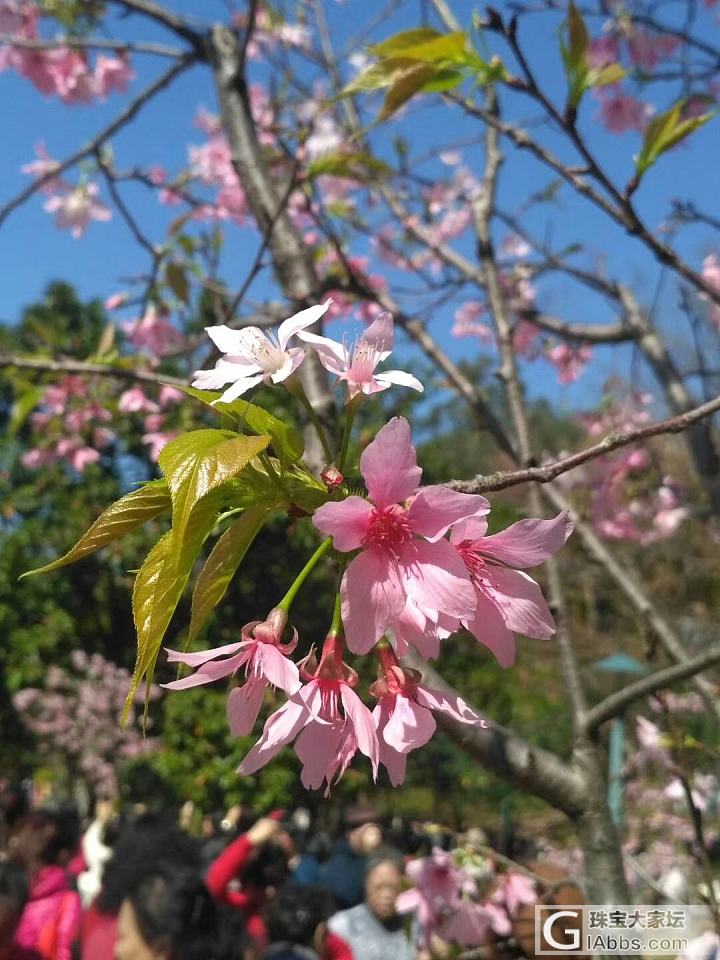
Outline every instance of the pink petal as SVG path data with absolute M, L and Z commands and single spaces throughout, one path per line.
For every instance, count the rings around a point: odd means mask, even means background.
M 322 724 L 311 721 L 301 732 L 297 739 L 294 749 L 296 754 L 303 764 L 301 775 L 301 780 L 305 789 L 318 789 L 328 776 L 328 770 L 333 768 L 334 763 L 337 759 L 344 732 L 344 723 Z
M 473 616 L 477 602 L 474 588 L 469 578 L 465 565 L 454 547 L 447 540 L 440 540 L 434 543 L 415 541 L 400 558 L 402 576 L 408 595 L 422 611 L 442 612 L 451 617 L 468 618 Z
M 409 889 L 399 894 L 395 903 L 396 911 L 400 914 L 415 912 L 419 908 L 421 897 L 418 889 Z
M 329 338 L 310 333 L 300 333 L 300 339 L 313 346 L 317 353 L 322 366 L 330 372 L 338 376 L 347 372 L 348 366 L 348 357 L 344 345 Z
M 452 525 L 466 518 L 484 515 L 490 512 L 490 504 L 484 496 L 459 493 L 442 486 L 429 486 L 420 490 L 413 500 L 408 512 L 408 518 L 415 533 L 432 541 L 439 540 Z
M 167 659 L 169 663 L 179 662 L 189 666 L 198 666 L 218 657 L 228 656 L 253 645 L 254 641 L 241 641 L 218 647 L 196 652 L 183 652 L 165 648 L 168 655 Z
M 339 552 L 347 552 L 360 547 L 366 535 L 370 519 L 373 509 L 371 504 L 357 496 L 351 496 L 340 502 L 328 502 L 317 509 L 313 515 L 313 523 L 321 532 L 333 537 L 333 545 Z
M 511 567 L 525 568 L 535 566 L 559 551 L 573 531 L 574 524 L 566 510 L 551 520 L 531 519 L 519 521 L 497 534 L 484 538 L 477 548 L 481 553 L 490 556 Z
M 384 697 L 372 711 L 372 715 L 376 728 L 379 744 L 379 755 L 380 763 L 386 767 L 391 784 L 395 787 L 401 785 L 404 781 L 406 773 L 407 757 L 396 750 L 386 743 L 382 733 L 389 717 L 388 701 L 392 698 Z M 399 897 L 403 897 L 413 893 L 416 891 L 408 891 Z M 398 907 L 399 913 L 403 911 Z M 414 906 L 407 909 L 414 909 Z
M 285 350 L 289 339 L 300 331 L 317 322 L 323 317 L 333 302 L 330 298 L 323 304 L 315 305 L 298 312 L 281 323 L 278 329 L 278 341 L 282 350 Z
M 272 685 L 283 690 L 289 695 L 294 694 L 301 686 L 298 669 L 295 663 L 283 655 L 277 647 L 270 643 L 258 643 L 255 654 L 261 664 L 263 674 Z
M 341 699 L 347 716 L 352 724 L 357 742 L 358 749 L 364 754 L 371 759 L 374 779 L 377 779 L 379 744 L 371 712 L 360 699 L 348 684 L 342 683 L 340 689 Z
M 396 385 L 403 386 L 414 389 L 419 392 L 424 392 L 423 384 L 412 375 L 400 370 L 392 370 L 375 374 L 374 379 L 380 383 L 385 388 L 392 385 Z
M 242 687 L 237 687 L 231 690 L 227 703 L 227 715 L 230 732 L 235 736 L 247 736 L 252 732 L 263 702 L 266 683 L 263 679 L 256 677 L 250 677 Z
M 377 506 L 381 508 L 406 499 L 416 490 L 422 474 L 421 468 L 417 466 L 415 449 L 412 445 L 410 427 L 406 419 L 395 416 L 378 433 L 373 441 L 364 451 L 360 459 L 360 468 L 371 498 Z
M 186 689 L 212 682 L 230 675 L 246 662 L 248 654 L 244 651 L 234 656 L 220 661 L 210 661 L 200 666 L 195 673 L 187 677 L 161 685 L 164 689 L 177 690 Z
M 380 360 L 385 359 L 393 349 L 394 325 L 392 314 L 388 312 L 383 312 L 377 316 L 367 328 L 360 339 L 362 343 L 367 344 L 374 348 L 381 354 Z
M 385 742 L 402 754 L 406 754 L 413 750 L 423 746 L 430 740 L 436 729 L 436 724 L 429 709 L 402 695 L 394 697 L 394 704 L 391 710 L 390 717 L 383 733 Z
M 293 347 L 288 350 L 283 364 L 280 369 L 271 374 L 270 378 L 273 383 L 280 383 L 287 379 L 300 365 L 303 361 L 305 356 L 305 352 L 302 348 Z
M 497 602 L 482 592 L 478 592 L 478 608 L 474 617 L 465 621 L 467 628 L 479 642 L 488 648 L 495 656 L 499 664 L 503 667 L 510 667 L 515 661 L 515 638 L 497 606 Z
M 461 723 L 487 725 L 486 721 L 477 714 L 458 696 L 447 696 L 442 692 L 419 684 L 415 691 L 415 698 L 419 704 L 430 710 L 442 712 Z
M 369 651 L 401 612 L 405 604 L 405 595 L 396 565 L 380 551 L 366 550 L 350 563 L 341 583 L 342 615 L 348 647 L 353 653 L 363 654 Z
M 238 768 L 238 772 L 243 775 L 251 775 L 268 763 L 288 744 L 292 741 L 308 720 L 309 713 L 304 703 L 296 699 L 289 699 L 280 709 L 270 716 L 266 722 L 260 738 L 245 757 Z
M 541 590 L 538 584 L 523 572 L 488 564 L 486 580 L 482 587 L 492 598 L 499 609 L 508 627 L 512 630 L 527 636 L 547 640 L 555 634 L 555 623 Z
M 457 544 L 467 540 L 477 540 L 483 538 L 487 530 L 487 520 L 482 516 L 475 516 L 461 521 L 455 524 L 451 532 L 450 540 L 452 544 Z

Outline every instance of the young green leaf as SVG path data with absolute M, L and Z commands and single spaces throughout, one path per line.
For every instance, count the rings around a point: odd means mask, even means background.
M 681 100 L 664 113 L 657 116 L 647 126 L 644 137 L 642 149 L 636 159 L 636 180 L 640 178 L 657 160 L 660 156 L 710 120 L 715 114 L 714 110 L 698 116 L 681 119 L 685 101 Z
M 425 64 L 417 63 L 406 71 L 398 76 L 386 94 L 378 119 L 380 121 L 388 119 L 416 93 L 422 89 L 426 83 L 432 80 L 436 72 L 432 66 Z
M 270 512 L 270 507 L 257 505 L 249 508 L 219 537 L 197 578 L 193 592 L 188 643 L 193 643 L 212 611 L 222 599 L 239 566 Z
M 567 21 L 568 43 L 566 50 L 567 61 L 571 67 L 578 69 L 584 67 L 587 71 L 587 55 L 590 45 L 590 38 L 583 18 L 572 0 L 569 0 Z
M 118 500 L 104 511 L 68 553 L 44 566 L 24 573 L 21 578 L 53 570 L 74 562 L 90 554 L 125 535 L 137 527 L 152 519 L 171 507 L 170 492 L 166 480 L 157 480 L 148 483 Z
M 165 278 L 168 285 L 173 292 L 183 304 L 187 305 L 189 302 L 189 287 L 187 277 L 184 269 L 178 264 L 172 261 L 167 264 L 165 272 Z
M 271 439 L 269 435 L 253 436 L 240 435 L 231 431 L 208 429 L 192 431 L 172 440 L 161 451 L 158 461 L 169 484 L 173 510 L 173 531 L 180 542 L 184 535 L 184 529 L 196 504 L 209 493 L 237 475 L 261 452 L 267 447 Z
M 376 45 L 370 46 L 369 50 L 374 56 L 385 58 L 395 56 L 404 56 L 407 49 L 428 43 L 443 36 L 440 32 L 431 28 L 424 27 L 400 32 Z

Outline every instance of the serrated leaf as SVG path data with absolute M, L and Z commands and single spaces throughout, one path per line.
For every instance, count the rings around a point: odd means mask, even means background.
M 232 431 L 206 429 L 189 432 L 168 442 L 159 455 L 158 462 L 168 482 L 172 503 L 173 532 L 182 543 L 186 526 L 196 505 L 212 491 L 236 476 L 261 452 L 267 447 L 271 439 L 269 435 L 254 436 L 240 435 Z
M 434 77 L 436 71 L 433 67 L 426 64 L 418 63 L 403 73 L 399 74 L 386 94 L 378 119 L 380 121 L 386 120 L 392 115 L 418 92 Z
M 191 617 L 188 639 L 188 643 L 193 643 L 212 611 L 223 598 L 230 583 L 253 541 L 263 525 L 270 511 L 270 507 L 255 505 L 246 510 L 218 539 L 199 574 L 193 591 Z
M 119 499 L 104 511 L 68 553 L 44 566 L 24 573 L 21 578 L 53 570 L 74 562 L 117 540 L 139 526 L 152 519 L 171 507 L 170 491 L 165 479 L 151 482 Z
M 166 267 L 165 272 L 165 277 L 167 284 L 180 301 L 186 305 L 189 303 L 189 287 L 186 274 L 183 268 L 178 264 L 174 262 L 169 262 Z
M 6 429 L 8 436 L 14 437 L 24 424 L 28 417 L 41 402 L 45 391 L 45 387 L 30 387 L 14 400 Z
M 388 57 L 399 54 L 403 56 L 406 49 L 430 42 L 443 35 L 433 28 L 417 28 L 401 32 L 369 48 L 372 54 L 379 57 Z
M 197 556 L 205 540 L 215 523 L 224 494 L 217 490 L 197 504 L 186 527 L 182 541 L 177 535 L 177 531 L 173 528 L 159 540 L 151 550 L 137 574 L 133 590 L 132 606 L 137 635 L 137 649 L 135 669 L 124 707 L 122 722 L 124 723 L 133 705 L 138 685 L 145 676 L 152 675 L 163 639 L 184 589 Z
M 284 467 L 302 458 L 304 447 L 302 436 L 296 429 L 258 406 L 240 398 L 230 403 L 217 402 L 220 393 L 189 387 L 180 387 L 186 394 L 198 400 L 220 415 L 228 415 L 234 418 L 241 428 L 247 428 L 255 434 L 270 434 L 273 450 Z

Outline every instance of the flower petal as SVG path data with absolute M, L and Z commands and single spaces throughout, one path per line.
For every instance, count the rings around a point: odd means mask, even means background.
M 548 639 L 555 634 L 555 623 L 546 601 L 538 584 L 525 573 L 490 564 L 487 567 L 486 581 L 482 586 L 493 599 L 509 628 L 526 636 L 541 639 Z
M 363 654 L 368 652 L 402 611 L 406 599 L 397 568 L 381 551 L 365 550 L 350 563 L 341 583 L 342 615 L 348 647 L 353 653 Z
M 325 779 L 332 777 L 332 771 L 337 768 L 338 756 L 344 733 L 345 723 L 323 724 L 311 721 L 301 732 L 297 739 L 294 749 L 296 754 L 303 764 L 301 775 L 301 782 L 306 789 L 318 789 Z
M 484 496 L 465 494 L 451 490 L 445 486 L 426 486 L 414 497 L 408 512 L 408 519 L 415 533 L 432 541 L 440 539 L 453 524 L 470 517 L 483 516 L 490 512 L 490 504 Z
M 235 736 L 246 736 L 251 734 L 263 702 L 264 694 L 267 684 L 262 678 L 252 676 L 242 687 L 232 688 L 227 703 L 227 715 L 230 732 Z
M 416 540 L 401 558 L 402 576 L 408 596 L 414 601 L 421 611 L 442 612 L 451 617 L 468 618 L 473 616 L 477 603 L 475 591 L 463 562 L 455 548 L 447 540 L 440 540 L 434 543 Z
M 374 779 L 376 779 L 379 759 L 379 744 L 371 712 L 347 683 L 342 683 L 340 689 L 340 694 L 346 715 L 352 723 L 358 748 L 361 752 L 371 759 Z
M 409 698 L 401 695 L 396 695 L 389 719 L 383 733 L 383 737 L 386 743 L 401 753 L 406 754 L 413 750 L 423 746 L 430 740 L 436 729 L 436 723 L 428 708 Z
M 459 696 L 449 695 L 437 690 L 418 684 L 415 690 L 415 697 L 418 703 L 430 710 L 444 713 L 458 721 L 469 724 L 476 724 L 487 726 L 487 722 L 468 706 Z
M 258 643 L 255 654 L 260 662 L 264 677 L 275 687 L 282 689 L 289 695 L 294 694 L 301 686 L 298 669 L 295 663 L 283 655 L 273 643 Z
M 333 374 L 340 376 L 346 373 L 348 368 L 348 358 L 346 350 L 343 344 L 326 337 L 310 333 L 304 332 L 298 336 L 301 340 L 313 346 L 317 353 L 323 367 Z
M 422 474 L 421 468 L 417 465 L 415 448 L 412 444 L 409 422 L 402 417 L 394 417 L 378 433 L 375 438 L 364 451 L 360 459 L 360 469 L 365 481 L 371 498 L 377 506 L 381 508 L 406 499 L 416 490 Z
M 248 654 L 244 651 L 234 656 L 217 661 L 209 661 L 199 667 L 195 673 L 187 677 L 161 685 L 164 689 L 177 690 L 186 689 L 212 682 L 230 675 L 246 662 Z
M 392 385 L 396 385 L 408 387 L 414 389 L 419 392 L 424 392 L 424 386 L 419 380 L 407 372 L 398 370 L 391 370 L 375 374 L 373 378 L 386 386 Z
M 270 378 L 273 383 L 280 383 L 287 379 L 300 365 L 303 361 L 305 356 L 305 352 L 302 348 L 294 347 L 287 351 L 285 360 L 280 368 L 271 374 Z
M 551 519 L 530 519 L 517 522 L 493 536 L 485 537 L 477 547 L 482 554 L 490 556 L 511 567 L 525 568 L 535 566 L 559 551 L 573 531 L 574 524 L 566 510 Z
M 238 379 L 235 383 L 231 384 L 224 392 L 213 404 L 219 402 L 226 403 L 230 403 L 259 383 L 264 379 L 264 373 L 259 374 Z
M 238 768 L 238 772 L 243 775 L 249 775 L 254 773 L 273 759 L 287 744 L 291 742 L 306 723 L 309 717 L 309 712 L 302 700 L 291 698 L 280 709 L 270 716 L 266 722 L 260 738 L 245 757 Z
M 467 540 L 477 540 L 483 538 L 487 530 L 488 525 L 487 520 L 484 516 L 475 516 L 460 521 L 454 525 L 451 531 L 450 543 L 457 544 Z
M 311 306 L 296 313 L 281 323 L 278 329 L 278 341 L 282 350 L 286 349 L 287 343 L 291 337 L 307 327 L 319 321 L 325 314 L 333 302 L 331 298 L 324 303 Z
M 478 591 L 478 606 L 475 616 L 465 621 L 467 628 L 474 637 L 492 652 L 502 667 L 510 667 L 515 661 L 515 637 L 498 608 L 497 602 L 482 591 Z
M 245 648 L 253 645 L 254 641 L 240 641 L 215 648 L 211 648 L 203 651 L 191 652 L 185 652 L 177 651 L 166 648 L 167 656 L 168 663 L 178 662 L 195 667 L 219 657 L 229 656 Z
M 333 537 L 333 544 L 336 550 L 343 552 L 354 550 L 361 546 L 367 532 L 370 516 L 373 510 L 372 505 L 365 500 L 357 496 L 351 496 L 340 502 L 328 502 L 317 509 L 313 515 L 313 523 L 321 532 Z
M 369 325 L 361 337 L 360 342 L 372 347 L 380 353 L 380 360 L 386 359 L 393 349 L 394 329 L 393 315 L 388 312 L 383 312 L 376 317 Z
M 251 330 L 264 338 L 265 334 L 258 327 L 250 327 L 239 330 L 223 325 L 205 327 L 207 334 L 221 353 L 232 356 L 246 358 L 247 362 L 256 363 L 256 359 L 252 354 L 247 352 L 247 339 L 245 335 L 245 330 Z

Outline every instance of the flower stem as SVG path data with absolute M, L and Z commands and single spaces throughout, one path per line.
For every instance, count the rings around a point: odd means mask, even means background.
M 341 619 L 341 599 L 339 591 L 336 595 L 332 619 L 330 627 L 328 631 L 328 636 L 336 636 L 340 634 L 342 630 Z
M 289 590 L 277 605 L 278 608 L 287 612 L 295 598 L 296 595 L 304 582 L 317 564 L 329 551 L 332 545 L 332 538 L 328 536 L 320 545 L 305 565 L 296 578 Z
M 342 473 L 344 469 L 348 453 L 349 443 L 356 414 L 359 407 L 359 396 L 354 398 L 347 404 L 344 429 L 338 463 L 338 470 Z
M 333 455 L 331 450 L 323 427 L 309 399 L 299 378 L 293 378 L 293 382 L 292 387 L 288 387 L 292 394 L 298 398 L 302 404 L 319 438 L 328 465 L 333 462 Z

